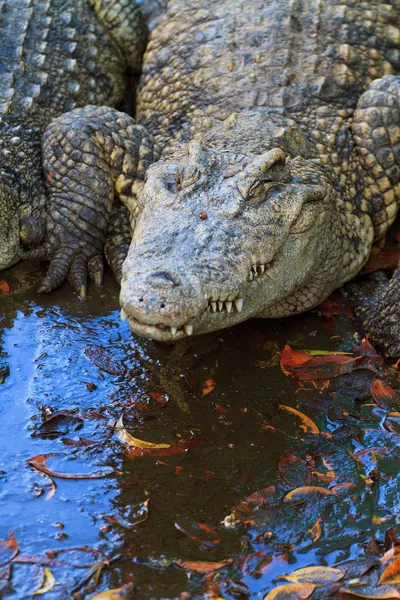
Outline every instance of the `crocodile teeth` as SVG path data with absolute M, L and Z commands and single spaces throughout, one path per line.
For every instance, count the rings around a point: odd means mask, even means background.
M 224 303 L 225 302 L 219 301 L 218 302 L 218 309 L 221 313 L 223 311 Z
M 127 315 L 123 308 L 121 308 L 120 317 L 122 321 L 125 321 L 127 319 Z
M 253 281 L 254 278 L 253 273 L 251 270 L 248 278 L 249 281 Z
M 261 276 L 264 272 L 265 270 L 265 265 L 263 264 L 262 263 L 259 267 L 260 271 Z
M 255 278 L 256 277 L 258 276 L 257 270 L 257 266 L 255 263 L 251 268 L 254 273 Z
M 243 298 L 239 298 L 234 301 L 234 303 L 236 308 L 238 312 L 241 312 L 243 308 L 243 304 L 244 304 Z
M 184 329 L 187 335 L 190 336 L 193 334 L 193 330 L 194 328 L 192 324 L 186 324 L 185 326 L 184 324 Z
M 217 313 L 217 303 L 215 302 L 211 302 L 212 311 L 215 313 L 216 311 Z
M 178 330 L 176 327 L 171 326 L 171 332 L 172 336 L 175 336 Z
M 232 302 L 228 301 L 224 303 L 226 304 L 225 305 L 227 313 L 230 313 L 232 310 Z

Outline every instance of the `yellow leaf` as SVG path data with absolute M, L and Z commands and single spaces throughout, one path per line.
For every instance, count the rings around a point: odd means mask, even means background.
M 104 591 L 99 593 L 94 596 L 92 596 L 90 600 L 123 600 L 127 598 L 126 593 L 127 590 L 125 585 L 125 587 L 116 588 Z
M 300 500 L 309 496 L 313 494 L 317 494 L 321 496 L 325 495 L 328 496 L 336 496 L 333 492 L 328 489 L 315 486 L 302 486 L 304 487 L 299 487 L 295 489 L 290 492 L 284 497 L 284 501 Z
M 170 448 L 170 444 L 157 444 L 135 438 L 128 433 L 124 426 L 123 419 L 123 412 L 115 427 L 116 434 L 119 440 L 128 445 L 138 448 L 144 448 L 163 449 Z
M 339 351 L 319 350 L 313 350 L 303 349 L 302 351 L 312 356 L 318 356 L 339 355 L 352 355 L 352 353 L 350 352 Z
M 391 600 L 400 598 L 400 593 L 394 587 L 388 586 L 384 586 L 385 589 L 380 588 L 375 586 L 361 586 L 358 588 L 343 588 L 343 586 L 340 590 L 341 592 L 355 596 L 359 598 L 363 598 L 367 600 Z
M 296 409 L 289 406 L 283 405 L 279 405 L 279 409 L 286 412 L 290 413 L 294 415 L 300 419 L 301 423 L 299 426 L 305 433 L 320 434 L 319 429 L 315 423 L 308 417 L 303 413 Z
M 294 583 L 302 583 L 323 584 L 335 582 L 340 580 L 344 577 L 344 573 L 340 569 L 322 566 L 312 566 L 298 569 L 289 575 L 281 576 L 277 578 L 282 578 Z
M 315 524 L 309 529 L 307 533 L 311 538 L 313 542 L 319 541 L 318 540 L 322 534 L 321 521 L 321 517 L 319 517 Z
M 50 569 L 46 568 L 44 568 L 44 581 L 42 586 L 31 595 L 41 595 L 46 593 L 52 590 L 56 583 L 55 579 Z
M 400 583 L 400 556 L 387 566 L 382 575 L 379 581 L 379 584 L 385 583 L 390 584 L 396 584 Z
M 219 562 L 195 561 L 174 560 L 175 564 L 180 567 L 187 570 L 191 570 L 200 573 L 210 573 L 223 568 L 232 564 L 233 560 L 231 559 L 227 559 Z
M 306 600 L 310 597 L 314 590 L 317 586 L 312 584 L 306 583 L 297 583 L 295 584 L 289 584 L 278 587 L 272 590 L 265 596 L 264 596 L 263 600 Z
M 215 380 L 211 377 L 209 377 L 204 383 L 202 387 L 202 395 L 203 397 L 211 393 L 215 388 L 216 384 Z

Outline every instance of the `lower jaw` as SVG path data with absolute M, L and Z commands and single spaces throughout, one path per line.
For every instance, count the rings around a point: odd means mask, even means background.
M 174 342 L 188 336 L 187 335 L 183 328 L 177 328 L 177 332 L 172 332 L 170 327 L 163 328 L 158 326 L 139 322 L 132 317 L 128 317 L 129 326 L 134 334 L 157 341 L 164 342 Z

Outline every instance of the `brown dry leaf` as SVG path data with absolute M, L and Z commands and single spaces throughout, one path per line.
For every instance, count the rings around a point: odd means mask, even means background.
M 215 571 L 223 568 L 232 564 L 234 560 L 230 558 L 219 562 L 195 561 L 186 561 L 178 559 L 173 561 L 177 566 L 184 569 L 193 571 L 204 574 L 211 573 Z
M 398 556 L 392 563 L 387 566 L 378 582 L 380 584 L 384 583 L 391 584 L 396 584 L 400 583 L 400 556 Z
M 294 415 L 300 419 L 301 423 L 299 426 L 305 433 L 319 434 L 320 433 L 319 429 L 315 423 L 308 417 L 300 411 L 292 407 L 285 405 L 279 405 L 279 410 L 287 412 Z
M 340 581 L 344 577 L 344 573 L 340 569 L 322 566 L 312 566 L 298 569 L 287 576 L 279 576 L 278 579 L 282 578 L 294 583 L 301 583 L 324 584 Z
M 13 536 L 15 532 L 11 532 L 6 540 L 0 541 L 0 566 L 3 566 L 11 562 L 13 558 L 17 555 L 18 551 L 18 544 L 17 540 Z
M 124 426 L 123 419 L 123 412 L 115 426 L 116 434 L 119 440 L 128 445 L 136 448 L 149 449 L 163 449 L 170 448 L 170 444 L 158 444 L 142 440 L 135 438 L 128 433 Z
M 55 453 L 47 453 L 49 454 L 38 455 L 27 460 L 27 464 L 33 467 L 39 471 L 47 474 L 52 477 L 56 477 L 66 479 L 72 479 L 76 480 L 81 479 L 102 478 L 108 476 L 115 471 L 114 470 L 103 472 L 96 472 L 82 475 L 66 474 L 53 471 L 46 466 L 45 463 L 48 458 L 55 456 Z
M 377 587 L 377 586 L 360 585 L 360 586 L 349 587 L 345 588 L 343 587 L 339 590 L 344 593 L 368 600 L 391 600 L 400 598 L 400 592 L 395 588 L 391 586 L 387 585 Z
M 9 584 L 11 577 L 12 572 L 11 571 L 11 565 L 7 565 L 5 568 L 0 570 L 0 595 L 2 591 L 6 589 Z
M 216 382 L 215 381 L 212 377 L 208 377 L 202 386 L 202 397 L 203 397 L 209 394 L 214 390 L 216 386 Z
M 309 529 L 307 533 L 311 538 L 313 542 L 317 542 L 320 537 L 322 533 L 321 522 L 321 517 L 319 517 L 315 524 Z
M 311 595 L 317 586 L 313 584 L 303 583 L 298 583 L 294 584 L 289 584 L 278 587 L 272 590 L 266 595 L 263 598 L 263 600 L 307 600 Z
M 303 351 L 296 351 L 286 345 L 281 355 L 281 368 L 286 375 L 290 375 L 302 381 L 308 381 L 333 378 L 343 374 L 352 372 L 357 366 L 358 361 L 364 357 L 355 355 L 354 354 L 346 355 L 336 353 L 332 353 L 316 356 L 312 356 L 308 353 Z
M 308 496 L 312 495 L 325 496 L 336 496 L 332 491 L 328 489 L 315 486 L 305 486 L 303 487 L 299 487 L 295 489 L 290 492 L 284 497 L 284 501 L 289 501 L 306 500 Z
M 32 593 L 32 595 L 41 595 L 46 593 L 52 590 L 56 584 L 55 578 L 54 577 L 50 569 L 46 568 L 44 568 L 44 579 L 43 583 L 39 589 Z

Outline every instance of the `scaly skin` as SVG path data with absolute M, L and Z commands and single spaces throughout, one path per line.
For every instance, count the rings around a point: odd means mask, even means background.
M 251 317 L 274 317 L 297 314 L 322 302 L 334 289 L 355 277 L 367 260 L 374 241 L 381 240 L 396 217 L 400 196 L 400 78 L 395 75 L 400 65 L 400 0 L 362 2 L 355 0 L 336 2 L 316 0 L 199 0 L 195 3 L 179 0 L 169 0 L 166 14 L 153 30 L 144 59 L 143 76 L 138 99 L 138 121 L 150 131 L 162 150 L 162 160 L 150 168 L 139 201 L 140 212 L 127 259 L 123 266 L 122 306 L 133 332 L 165 342 L 230 326 Z M 366 329 L 387 354 L 399 351 L 399 318 L 400 276 L 387 286 L 381 282 Z M 383 328 L 378 320 L 382 307 L 386 310 Z
M 90 261 L 91 274 L 100 282 L 102 269 L 101 251 L 104 240 L 96 234 L 96 243 L 82 246 L 82 237 L 95 237 L 88 232 L 94 225 L 90 217 L 81 223 L 78 236 L 73 236 L 67 223 L 59 223 L 55 230 L 54 205 L 47 211 L 46 186 L 42 171 L 42 159 L 46 167 L 51 159 L 41 147 L 42 134 L 53 120 L 73 109 L 87 105 L 118 106 L 124 92 L 126 67 L 139 71 L 146 38 L 146 27 L 134 0 L 0 0 L 0 38 L 2 43 L 0 82 L 0 270 L 9 267 L 22 257 L 21 239 L 24 244 L 37 244 L 45 238 L 46 255 L 43 248 L 34 250 L 30 255 L 40 255 L 53 260 L 49 272 L 50 280 L 60 271 L 60 252 L 67 252 L 59 238 L 68 239 L 68 251 L 72 259 L 68 265 L 61 259 L 63 275 L 69 274 L 75 288 L 83 293 L 86 283 L 82 274 Z M 65 189 L 71 188 L 69 178 L 74 171 L 73 162 L 79 155 L 79 148 L 75 156 L 70 156 L 69 171 L 63 173 Z M 48 184 L 50 196 L 54 196 L 54 185 L 58 173 L 50 172 Z M 96 168 L 84 170 L 84 178 L 89 179 L 96 175 Z M 116 137 L 125 135 L 117 129 L 117 123 L 107 125 L 114 131 Z M 43 291 L 51 290 L 48 277 L 42 286 Z M 62 152 L 57 152 L 58 164 L 63 162 Z M 77 267 L 75 263 L 79 263 L 80 277 L 76 278 Z M 69 117 L 69 126 L 73 128 L 73 118 Z M 113 112 L 113 119 L 119 119 L 118 114 Z M 104 222 L 103 237 L 108 226 Z M 74 120 L 82 116 L 78 111 Z M 107 113 L 109 121 L 112 113 Z

